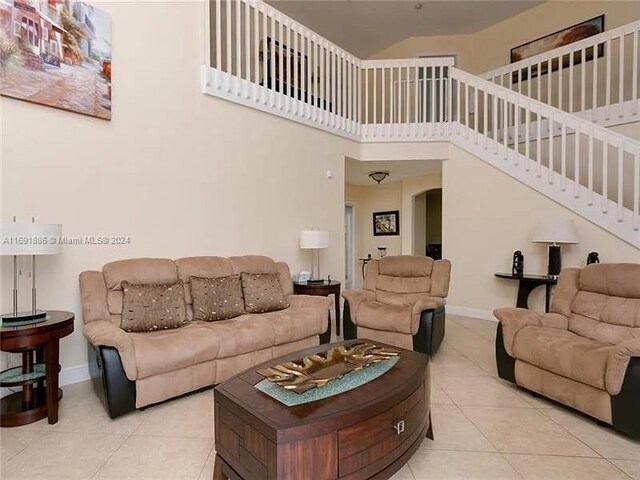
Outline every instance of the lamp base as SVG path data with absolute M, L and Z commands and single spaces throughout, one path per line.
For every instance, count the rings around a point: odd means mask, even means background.
M 3 324 L 9 324 L 13 322 L 25 322 L 25 321 L 42 319 L 43 321 L 46 319 L 47 313 L 46 311 L 36 310 L 35 314 L 33 311 L 23 312 L 18 312 L 17 314 L 9 313 L 0 315 L 0 319 Z
M 306 283 L 310 285 L 318 285 L 323 284 L 325 283 L 325 279 L 308 279 Z
M 548 262 L 548 275 L 557 277 L 560 273 L 562 267 L 561 262 L 561 249 L 560 245 L 550 245 L 548 249 L 548 255 L 549 253 Z

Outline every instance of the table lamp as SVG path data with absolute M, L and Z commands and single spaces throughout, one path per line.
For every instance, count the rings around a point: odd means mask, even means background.
M 545 243 L 549 244 L 548 251 L 548 275 L 556 277 L 559 275 L 562 267 L 561 256 L 561 244 L 575 244 L 579 243 L 577 232 L 573 220 L 547 220 L 539 223 L 534 231 L 532 242 L 537 243 Z
M 299 244 L 301 249 L 312 249 L 312 257 L 311 266 L 312 278 L 307 283 L 319 283 L 325 281 L 320 278 L 320 269 L 319 250 L 329 248 L 329 232 L 320 230 L 306 230 L 300 232 Z
M 3 324 L 46 318 L 46 312 L 37 310 L 36 305 L 36 256 L 60 253 L 60 246 L 59 239 L 62 228 L 60 224 L 19 223 L 15 221 L 11 223 L 2 223 L 0 227 L 0 255 L 13 255 L 13 312 L 0 315 Z M 29 312 L 18 312 L 18 256 L 31 255 L 31 267 L 32 287 L 31 300 L 32 306 Z

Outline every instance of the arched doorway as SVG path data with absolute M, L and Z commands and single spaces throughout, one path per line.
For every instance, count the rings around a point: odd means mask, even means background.
M 413 246 L 412 251 L 413 255 L 428 256 L 437 259 L 442 258 L 442 188 L 437 188 L 424 191 L 418 194 L 413 197 L 413 216 L 412 220 L 413 228 Z

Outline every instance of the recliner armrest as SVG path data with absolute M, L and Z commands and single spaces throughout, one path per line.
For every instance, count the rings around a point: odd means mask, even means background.
M 132 340 L 129 334 L 109 321 L 103 320 L 95 320 L 84 325 L 83 330 L 84 335 L 93 346 L 107 346 L 117 348 L 125 373 L 128 379 L 134 381 L 137 377 L 137 368 Z
M 368 301 L 375 301 L 376 299 L 375 293 L 373 291 L 365 290 L 348 290 L 342 293 L 342 297 L 348 302 L 353 323 L 357 325 L 357 311 L 359 307 L 363 302 Z
M 329 309 L 331 304 L 331 300 L 327 297 L 320 296 L 304 295 L 292 295 L 286 295 L 286 300 L 291 307 L 298 308 L 314 308 L 319 309 L 324 311 L 325 316 Z
M 505 349 L 509 355 L 513 357 L 512 346 L 516 335 L 519 330 L 527 326 L 542 326 L 548 328 L 555 328 L 565 330 L 568 328 L 568 318 L 560 314 L 550 313 L 541 314 L 527 309 L 519 308 L 503 308 L 494 310 L 495 317 L 499 320 L 503 327 L 503 336 Z
M 426 296 L 421 298 L 413 305 L 412 310 L 412 314 L 411 331 L 412 335 L 417 334 L 420 324 L 420 318 L 423 311 L 430 310 L 436 310 L 440 308 L 445 306 L 446 302 L 444 298 L 432 296 Z
M 609 354 L 605 379 L 605 385 L 610 395 L 615 395 L 619 394 L 622 388 L 627 368 L 632 357 L 640 357 L 640 338 L 632 338 L 619 343 L 614 351 Z

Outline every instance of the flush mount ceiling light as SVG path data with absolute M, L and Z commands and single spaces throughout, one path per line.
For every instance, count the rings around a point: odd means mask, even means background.
M 422 9 L 423 5 L 422 3 L 416 3 L 414 6 L 415 9 L 418 10 Z
M 379 184 L 389 176 L 389 171 L 376 171 L 368 173 L 370 174 L 367 175 L 373 180 Z

